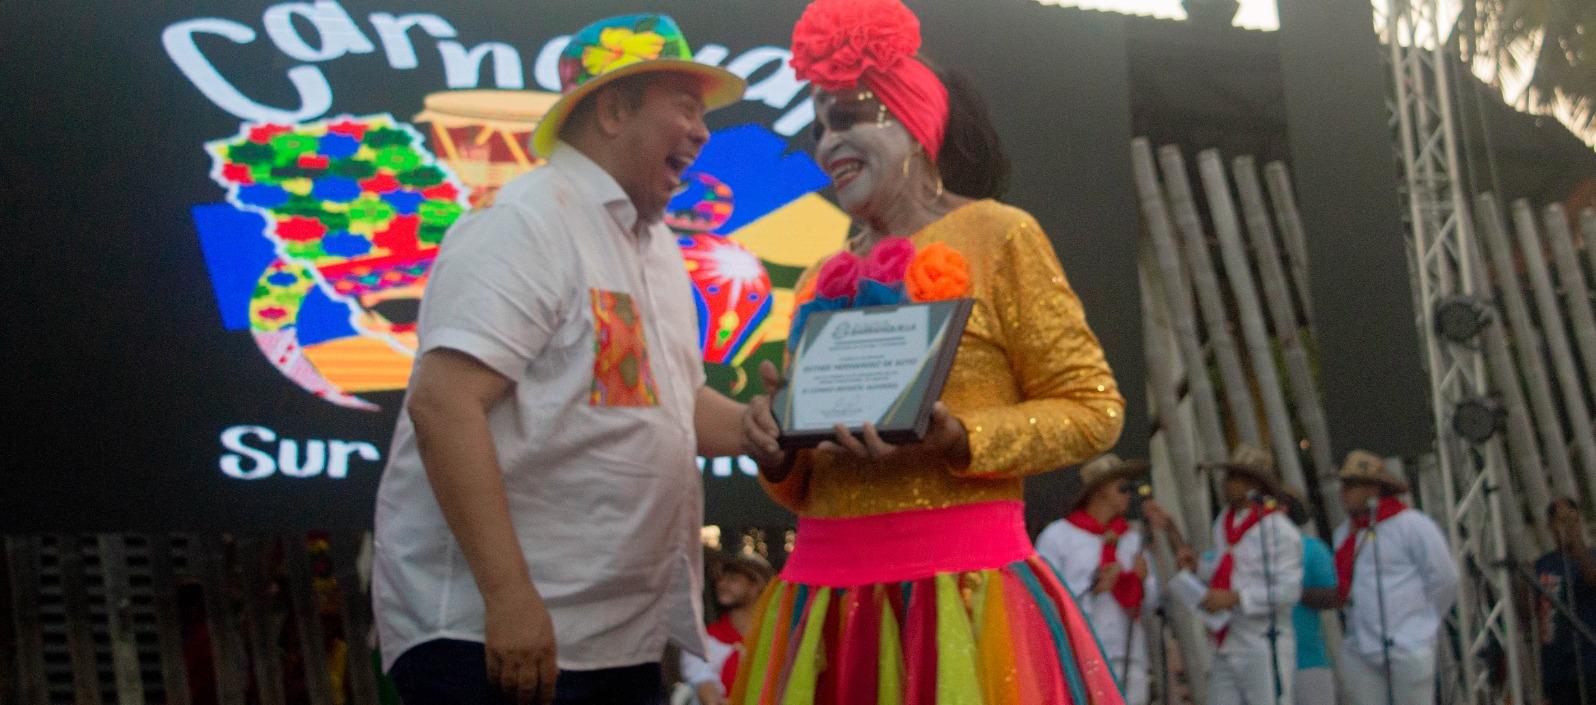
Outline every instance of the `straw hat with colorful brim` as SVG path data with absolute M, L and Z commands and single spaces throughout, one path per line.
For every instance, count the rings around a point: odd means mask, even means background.
M 1228 474 L 1233 473 L 1249 477 L 1264 485 L 1266 493 L 1278 494 L 1282 485 L 1271 453 L 1255 446 L 1243 442 L 1234 448 L 1228 460 L 1223 462 L 1202 464 L 1200 468 L 1207 471 L 1222 470 Z
M 696 76 L 702 80 L 706 111 L 723 107 L 740 99 L 746 87 L 743 79 L 723 69 L 693 61 L 685 38 L 670 16 L 655 14 L 635 14 L 599 20 L 577 32 L 561 53 L 558 64 L 562 96 L 545 114 L 532 135 L 531 146 L 535 155 L 546 159 L 554 149 L 561 128 L 574 107 L 585 97 L 605 84 L 627 76 L 657 72 L 669 72 Z
M 1149 463 L 1143 460 L 1124 460 L 1112 453 L 1106 453 L 1085 464 L 1080 471 L 1082 486 L 1070 504 L 1070 512 L 1080 508 L 1104 485 L 1113 482 L 1145 475 L 1149 469 Z
M 1386 467 L 1385 461 L 1379 456 L 1366 450 L 1353 450 L 1347 456 L 1337 476 L 1343 483 L 1352 482 L 1360 482 L 1378 485 L 1399 494 L 1409 492 L 1409 486 L 1407 482 L 1389 471 Z

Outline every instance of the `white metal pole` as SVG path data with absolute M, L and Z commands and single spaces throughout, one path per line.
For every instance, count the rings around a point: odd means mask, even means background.
M 1566 310 L 1586 376 L 1587 391 L 1596 389 L 1596 314 L 1593 314 L 1589 288 L 1574 250 L 1567 214 L 1560 204 L 1553 203 L 1545 207 L 1542 214 L 1546 230 L 1546 238 L 1549 243 L 1566 304 Z M 1596 403 L 1596 400 L 1587 399 L 1588 403 Z M 1593 247 L 1593 243 L 1587 243 L 1587 248 Z
M 1308 441 L 1308 449 L 1314 472 L 1313 482 L 1331 527 L 1339 525 L 1345 516 L 1340 501 L 1340 484 L 1332 453 L 1329 431 L 1310 361 L 1300 333 L 1301 327 L 1275 240 L 1275 234 L 1266 209 L 1253 157 L 1241 156 L 1233 160 L 1232 167 L 1259 273 L 1265 307 L 1270 314 L 1280 346 L 1293 405 Z
M 1536 440 L 1531 416 L 1507 340 L 1505 320 L 1494 297 L 1488 297 L 1490 317 L 1480 335 L 1484 342 L 1485 357 L 1490 369 L 1494 389 L 1501 397 L 1507 414 L 1506 427 L 1508 444 L 1517 472 L 1509 474 L 1508 479 L 1522 481 L 1535 527 L 1534 535 L 1539 546 L 1548 547 L 1546 509 L 1551 497 L 1541 453 Z M 1470 259 L 1475 287 L 1483 299 L 1491 290 L 1490 281 L 1477 243 L 1470 243 L 1463 255 Z
M 1247 250 L 1243 241 L 1223 164 L 1217 150 L 1210 149 L 1199 153 L 1199 165 L 1210 211 L 1219 239 L 1222 259 L 1237 308 L 1243 335 L 1268 422 L 1268 433 L 1276 464 L 1286 482 L 1299 488 L 1307 488 L 1301 464 L 1297 439 L 1292 419 L 1286 405 Z
M 1558 492 L 1572 496 L 1577 492 L 1568 448 L 1554 403 L 1549 378 L 1541 351 L 1540 336 L 1534 329 L 1523 294 L 1523 288 L 1514 265 L 1511 246 L 1506 235 L 1504 222 L 1493 198 L 1486 194 L 1477 199 L 1477 218 L 1481 225 L 1481 234 L 1494 271 L 1500 299 L 1512 334 L 1511 338 L 1517 352 L 1519 370 L 1526 382 L 1529 399 L 1534 415 L 1548 472 Z
M 1251 391 L 1235 339 L 1229 327 L 1229 315 L 1216 275 L 1206 236 L 1196 207 L 1183 156 L 1177 146 L 1167 145 L 1159 149 L 1159 160 L 1168 199 L 1181 235 L 1199 307 L 1207 331 L 1209 344 L 1219 369 L 1228 415 L 1240 441 L 1261 446 L 1262 439 Z
M 1133 172 L 1158 276 L 1174 334 L 1184 366 L 1187 391 L 1195 410 L 1197 434 L 1200 442 L 1195 456 L 1204 462 L 1221 462 L 1228 456 L 1219 409 L 1197 327 L 1190 280 L 1183 262 L 1159 183 L 1150 145 L 1144 137 L 1132 141 Z
M 1565 319 L 1551 284 L 1533 211 L 1526 200 L 1520 199 L 1512 205 L 1520 249 L 1541 316 L 1542 328 L 1551 357 L 1556 378 L 1560 387 L 1568 424 L 1580 462 L 1580 478 L 1596 478 L 1596 431 L 1592 427 L 1590 411 L 1575 363 L 1564 323 Z M 1587 484 L 1587 496 L 1596 497 L 1596 485 Z
M 1305 326 L 1312 336 L 1314 316 L 1309 277 L 1310 272 L 1306 241 L 1307 237 L 1297 206 L 1288 171 L 1283 163 L 1277 161 L 1265 164 L 1265 178 L 1278 225 L 1281 232 L 1293 284 L 1303 309 Z

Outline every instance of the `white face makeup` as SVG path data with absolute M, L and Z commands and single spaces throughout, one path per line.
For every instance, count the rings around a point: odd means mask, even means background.
M 918 145 L 907 131 L 868 90 L 837 93 L 817 92 L 815 96 L 817 116 L 814 129 L 817 142 L 816 157 L 822 168 L 830 176 L 840 206 L 857 220 L 872 220 L 897 199 L 909 197 L 914 185 L 913 172 L 905 174 L 905 165 L 912 157 Z

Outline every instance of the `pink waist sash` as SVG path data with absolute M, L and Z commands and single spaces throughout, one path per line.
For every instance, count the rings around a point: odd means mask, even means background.
M 942 508 L 843 518 L 800 517 L 793 550 L 780 576 L 785 582 L 832 587 L 846 587 L 920 579 L 940 573 L 963 572 L 998 568 L 1029 557 L 1034 551 L 1024 528 L 1022 501 L 992 501 Z

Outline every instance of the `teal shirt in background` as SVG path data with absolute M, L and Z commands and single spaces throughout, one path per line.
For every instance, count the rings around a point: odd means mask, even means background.
M 1293 610 L 1293 624 L 1297 646 L 1297 669 L 1328 668 L 1330 664 L 1322 631 L 1320 611 L 1307 608 L 1298 603 Z M 1303 534 L 1303 589 L 1335 587 L 1337 583 L 1333 557 L 1326 543 L 1322 539 Z

